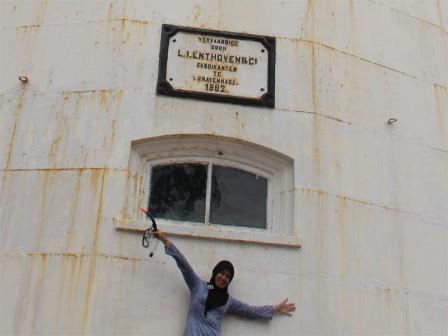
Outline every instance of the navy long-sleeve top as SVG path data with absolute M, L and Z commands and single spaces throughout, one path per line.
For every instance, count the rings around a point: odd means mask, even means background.
M 208 293 L 207 283 L 198 277 L 186 259 L 172 242 L 165 249 L 166 253 L 174 258 L 180 270 L 191 293 L 189 309 L 185 328 L 183 336 L 221 336 L 221 324 L 223 316 L 227 313 L 235 314 L 241 316 L 249 318 L 271 319 L 273 314 L 273 306 L 269 305 L 263 306 L 252 306 L 234 299 L 231 295 L 225 305 L 209 310 L 205 317 L 205 305 Z

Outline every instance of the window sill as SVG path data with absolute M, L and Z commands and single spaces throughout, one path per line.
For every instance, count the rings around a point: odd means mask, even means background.
M 164 224 L 159 221 L 158 226 L 163 232 L 173 236 L 185 237 L 198 239 L 217 240 L 243 243 L 295 248 L 301 248 L 301 241 L 298 235 L 284 235 L 271 233 L 256 229 L 236 227 L 229 227 L 220 225 L 182 224 L 177 224 L 167 221 Z M 129 232 L 142 233 L 149 227 L 150 222 L 143 220 L 127 220 L 116 218 L 114 220 L 116 230 Z

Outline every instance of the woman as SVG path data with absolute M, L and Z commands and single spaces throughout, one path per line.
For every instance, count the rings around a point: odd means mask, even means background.
M 295 309 L 294 303 L 287 303 L 287 298 L 276 306 L 269 305 L 256 307 L 246 304 L 235 299 L 228 294 L 228 286 L 232 280 L 234 275 L 234 269 L 232 264 L 228 261 L 224 260 L 220 262 L 214 267 L 210 281 L 208 283 L 200 279 L 196 274 L 180 251 L 166 237 L 161 231 L 155 232 L 157 238 L 162 241 L 165 246 L 166 253 L 174 258 L 180 270 L 191 293 L 189 309 L 186 325 L 183 336 L 220 336 L 220 331 L 222 318 L 227 312 L 249 318 L 271 319 L 274 314 L 283 314 L 291 316 Z

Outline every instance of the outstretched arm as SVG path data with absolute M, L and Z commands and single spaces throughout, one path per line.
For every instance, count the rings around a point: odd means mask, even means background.
M 258 306 L 252 306 L 231 297 L 228 299 L 230 300 L 229 305 L 227 312 L 233 314 L 248 318 L 269 319 L 273 317 L 274 310 L 272 305 Z
M 295 303 L 287 303 L 287 299 L 276 305 L 255 306 L 251 306 L 238 300 L 231 298 L 229 305 L 228 312 L 233 314 L 248 318 L 271 319 L 274 314 L 285 314 L 291 316 L 295 309 Z
M 161 241 L 162 241 L 165 246 L 165 253 L 173 257 L 184 278 L 185 281 L 191 292 L 201 281 L 201 280 L 196 274 L 184 256 L 175 246 L 172 242 L 168 240 L 164 233 L 159 230 L 154 232 L 155 236 Z

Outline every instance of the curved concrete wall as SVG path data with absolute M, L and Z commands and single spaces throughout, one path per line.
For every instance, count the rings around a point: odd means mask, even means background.
M 172 260 L 160 250 L 150 261 L 136 234 L 117 231 L 113 219 L 129 213 L 127 195 L 138 188 L 138 176 L 128 176 L 132 140 L 171 134 L 213 134 L 253 142 L 294 158 L 295 231 L 301 236 L 303 248 L 295 249 L 189 238 L 173 238 L 205 280 L 215 262 L 225 257 L 235 262 L 237 275 L 230 291 L 239 299 L 255 304 L 274 303 L 287 296 L 299 307 L 293 318 L 277 317 L 268 324 L 226 317 L 223 335 L 444 335 L 448 334 L 448 76 L 448 4 L 445 0 L 423 1 L 350 0 L 268 1 L 150 1 L 136 0 L 32 1 L 8 0 L 0 4 L 0 334 L 180 335 L 187 310 L 188 292 Z M 161 23 L 274 36 L 277 40 L 276 69 L 276 109 L 265 109 L 159 96 L 155 95 Z M 23 85 L 16 77 L 26 75 L 30 81 Z M 399 119 L 389 126 L 388 118 Z

